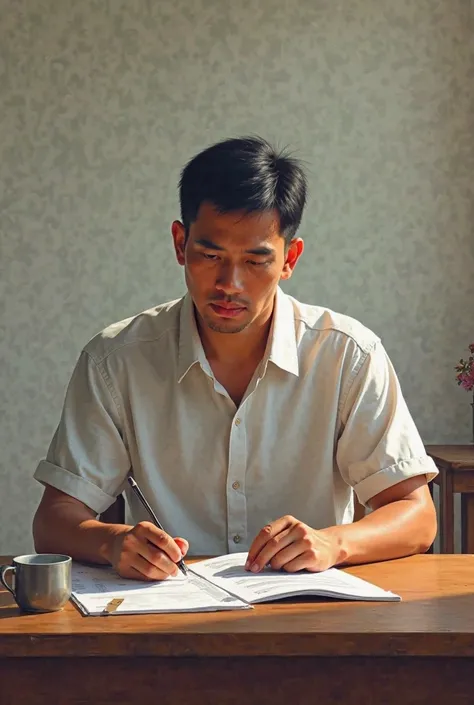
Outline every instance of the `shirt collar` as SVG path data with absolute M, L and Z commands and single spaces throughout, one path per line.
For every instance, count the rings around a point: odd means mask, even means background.
M 276 292 L 275 305 L 272 325 L 269 337 L 268 355 L 267 360 L 272 362 L 282 369 L 296 376 L 299 376 L 299 366 L 294 313 L 293 307 L 289 297 L 278 287 Z
M 299 367 L 294 314 L 293 307 L 288 296 L 278 286 L 276 294 L 273 318 L 266 352 L 264 356 L 263 365 L 265 370 L 269 361 L 282 369 L 296 376 L 299 376 Z M 178 370 L 178 384 L 184 377 L 194 364 L 198 363 L 207 374 L 212 374 L 202 346 L 196 323 L 192 298 L 188 292 L 183 298 L 180 314 L 179 335 Z
M 188 292 L 183 299 L 180 313 L 179 330 L 178 372 L 178 383 L 180 383 L 184 377 L 194 364 L 199 363 L 205 372 L 212 374 L 209 368 L 209 364 L 206 358 L 195 320 L 194 309 L 192 298 Z

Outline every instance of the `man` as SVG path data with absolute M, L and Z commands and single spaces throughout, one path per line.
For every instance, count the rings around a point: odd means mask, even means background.
M 297 233 L 306 199 L 306 178 L 299 163 L 257 137 L 221 141 L 193 158 L 182 172 L 180 184 L 181 221 L 174 221 L 171 228 L 177 260 L 184 268 L 188 293 L 180 300 L 167 303 L 107 328 L 83 349 L 69 385 L 61 420 L 46 457 L 34 475 L 46 488 L 33 523 L 37 551 L 66 553 L 77 559 L 111 564 L 125 577 L 158 580 L 177 574 L 176 562 L 188 552 L 209 555 L 248 550 L 247 570 L 258 571 L 268 563 L 275 569 L 320 571 L 336 565 L 389 559 L 427 550 L 436 535 L 436 518 L 427 483 L 437 472 L 426 453 L 401 393 L 397 378 L 379 339 L 356 320 L 316 306 L 302 304 L 282 292 L 278 282 L 289 279 L 304 249 Z M 107 525 L 96 520 L 126 487 L 127 474 L 131 471 L 168 533 L 148 522 L 132 495 L 129 499 L 135 525 Z M 374 511 L 353 524 L 353 492 Z

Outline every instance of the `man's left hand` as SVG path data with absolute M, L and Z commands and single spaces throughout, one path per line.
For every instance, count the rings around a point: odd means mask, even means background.
M 246 569 L 255 572 L 260 572 L 268 563 L 275 570 L 283 569 L 288 572 L 295 572 L 303 569 L 314 572 L 318 572 L 331 568 L 339 561 L 339 547 L 334 537 L 323 531 L 315 530 L 292 516 L 285 516 L 272 522 L 264 527 L 255 538 L 250 548 L 246 565 Z

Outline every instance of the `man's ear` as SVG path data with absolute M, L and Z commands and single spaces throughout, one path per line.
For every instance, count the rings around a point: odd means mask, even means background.
M 183 224 L 180 221 L 176 220 L 172 223 L 171 229 L 176 257 L 179 264 L 184 266 L 185 262 L 185 252 L 186 232 Z
M 280 279 L 286 280 L 290 278 L 292 274 L 297 262 L 304 250 L 304 241 L 300 238 L 293 238 L 287 248 L 285 262 Z

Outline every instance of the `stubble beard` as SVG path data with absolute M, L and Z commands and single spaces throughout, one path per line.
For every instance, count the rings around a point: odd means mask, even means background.
M 213 331 L 219 333 L 230 334 L 234 334 L 239 333 L 243 331 L 248 327 L 249 323 L 241 324 L 234 328 L 230 328 L 224 324 L 224 325 L 208 320 L 206 320 L 206 325 Z

